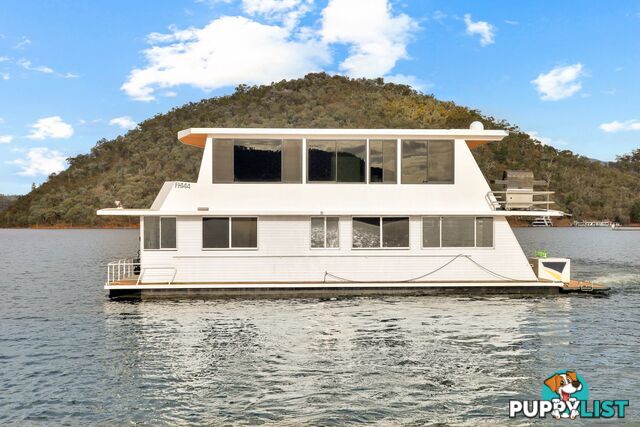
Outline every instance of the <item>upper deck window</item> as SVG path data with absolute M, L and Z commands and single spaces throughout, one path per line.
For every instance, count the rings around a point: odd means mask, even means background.
M 449 140 L 402 140 L 402 184 L 437 183 L 454 183 L 454 142 Z
M 213 183 L 249 182 L 273 182 L 300 183 L 302 179 L 301 163 L 302 153 L 302 140 L 265 139 L 215 139 L 213 143 Z
M 396 183 L 397 177 L 397 140 L 372 140 L 369 141 L 369 183 Z
M 313 182 L 345 182 L 349 183 L 360 182 L 365 182 L 366 156 L 366 140 L 307 140 L 308 158 L 308 181 Z

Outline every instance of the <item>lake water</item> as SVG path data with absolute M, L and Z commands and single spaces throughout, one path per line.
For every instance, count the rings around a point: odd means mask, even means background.
M 222 424 L 341 424 L 372 423 L 392 425 L 507 423 L 508 399 L 539 399 L 543 380 L 559 369 L 576 369 L 588 383 L 591 399 L 630 399 L 626 421 L 640 422 L 640 374 L 637 367 L 640 350 L 640 232 L 614 232 L 607 229 L 521 229 L 515 230 L 527 253 L 546 248 L 550 255 L 571 256 L 574 277 L 598 281 L 614 288 L 608 297 L 574 296 L 514 298 L 502 297 L 399 297 L 326 300 L 310 299 L 111 302 L 102 288 L 107 262 L 136 253 L 137 230 L 0 230 L 0 424 Z

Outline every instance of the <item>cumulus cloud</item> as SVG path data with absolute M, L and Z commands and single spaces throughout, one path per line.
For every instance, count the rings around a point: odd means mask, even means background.
M 385 77 L 385 81 L 400 84 L 408 85 L 417 90 L 423 92 L 430 89 L 434 86 L 432 83 L 425 82 L 415 76 L 411 75 L 399 74 L 393 74 Z
M 633 119 L 622 122 L 615 120 L 611 122 L 602 124 L 598 127 L 603 131 L 609 133 L 624 131 L 640 131 L 640 120 Z
M 350 54 L 339 66 L 340 70 L 349 76 L 366 77 L 380 77 L 389 74 L 398 61 L 408 57 L 406 48 L 412 31 L 418 28 L 417 23 L 405 14 L 394 14 L 388 0 L 331 0 L 322 12 L 319 29 L 300 26 L 299 18 L 311 9 L 312 0 L 243 0 L 242 7 L 247 15 L 265 18 L 273 23 L 266 24 L 243 16 L 226 16 L 214 20 L 202 28 L 179 29 L 171 26 L 168 33 L 150 33 L 146 39 L 152 46 L 142 51 L 147 64 L 132 70 L 121 89 L 136 100 L 149 101 L 162 94 L 174 95 L 169 89 L 181 85 L 189 85 L 206 91 L 241 84 L 266 84 L 283 79 L 299 77 L 307 73 L 326 69 L 332 62 L 331 48 L 333 44 L 347 45 Z
M 486 46 L 494 43 L 495 27 L 491 24 L 485 21 L 473 21 L 470 14 L 465 14 L 464 19 L 467 34 L 471 36 L 479 36 L 481 46 Z
M 133 129 L 137 126 L 136 122 L 132 120 L 129 116 L 123 116 L 121 117 L 117 117 L 110 120 L 109 123 L 111 125 L 118 126 L 123 129 L 128 130 Z
M 302 16 L 311 10 L 313 0 L 242 0 L 242 4 L 244 12 L 251 16 L 259 15 L 265 17 L 266 19 L 280 21 L 284 23 L 287 28 L 292 28 L 297 24 Z
M 74 133 L 73 127 L 69 124 L 63 121 L 60 116 L 52 116 L 39 119 L 35 123 L 31 125 L 31 133 L 26 137 L 36 140 L 43 140 L 48 138 L 57 139 L 66 139 L 71 137 Z
M 154 45 L 143 52 L 148 63 L 146 67 L 133 69 L 121 88 L 132 98 L 143 101 L 152 101 L 157 88 L 168 88 L 183 84 L 207 90 L 236 85 L 240 83 L 251 84 L 264 84 L 281 79 L 297 77 L 311 71 L 319 71 L 329 60 L 328 49 L 316 40 L 296 40 L 289 29 L 275 25 L 265 25 L 244 17 L 221 17 L 202 28 L 192 28 L 185 30 L 172 29 L 169 34 L 150 34 L 149 41 Z
M 12 142 L 14 138 L 12 135 L 0 135 L 0 144 L 8 144 Z
M 387 0 L 331 0 L 322 13 L 322 22 L 321 35 L 324 42 L 345 44 L 349 46 L 349 55 L 338 67 L 349 76 L 358 77 L 377 77 L 384 76 L 392 70 L 398 60 L 408 57 L 406 49 L 412 31 L 418 28 L 417 23 L 405 14 L 393 14 L 391 7 Z
M 582 88 L 582 84 L 579 80 L 584 74 L 584 67 L 580 62 L 572 65 L 555 67 L 549 72 L 539 74 L 537 78 L 531 81 L 535 86 L 542 100 L 552 100 L 552 101 L 564 99 L 570 97 L 576 93 Z
M 24 176 L 32 176 L 49 175 L 53 173 L 57 173 L 63 170 L 68 166 L 64 155 L 58 151 L 49 149 L 44 147 L 39 147 L 37 148 L 33 148 L 28 151 L 23 159 L 18 159 L 8 162 L 10 164 L 20 165 L 21 169 L 17 174 Z

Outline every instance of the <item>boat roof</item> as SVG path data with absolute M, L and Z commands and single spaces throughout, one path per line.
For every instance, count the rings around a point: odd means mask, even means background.
M 466 141 L 470 148 L 495 141 L 500 141 L 509 134 L 504 130 L 464 129 L 320 129 L 298 128 L 188 128 L 178 132 L 178 138 L 182 143 L 204 149 L 207 137 L 222 138 L 249 138 L 254 139 L 289 138 L 365 139 L 386 138 L 419 139 L 461 139 Z

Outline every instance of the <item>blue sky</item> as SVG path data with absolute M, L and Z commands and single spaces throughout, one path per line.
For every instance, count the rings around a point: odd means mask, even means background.
M 28 193 L 32 183 L 42 183 L 48 174 L 63 169 L 67 157 L 87 152 L 100 138 L 113 138 L 145 119 L 191 101 L 230 93 L 239 83 L 260 84 L 322 70 L 357 77 L 379 77 L 410 84 L 437 97 L 481 110 L 485 114 L 504 119 L 535 135 L 543 142 L 596 159 L 609 160 L 640 146 L 640 1 L 510 1 L 274 0 L 218 0 L 131 2 L 32 1 L 2 0 L 0 18 L 0 194 Z

